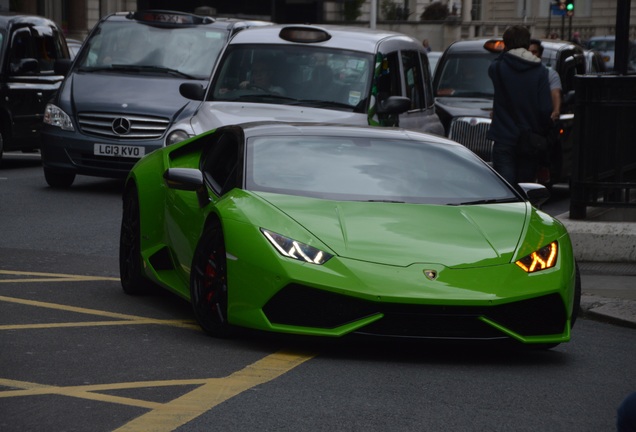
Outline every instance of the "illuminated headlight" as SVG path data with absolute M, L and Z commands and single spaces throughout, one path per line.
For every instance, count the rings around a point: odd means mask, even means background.
M 333 255 L 322 251 L 316 248 L 296 241 L 292 239 L 264 229 L 261 229 L 262 234 L 267 238 L 280 254 L 286 257 L 309 263 L 321 265 L 330 259 Z
M 167 136 L 166 141 L 166 146 L 178 143 L 187 139 L 191 137 L 184 131 L 182 130 L 174 130 Z
M 59 127 L 63 130 L 74 131 L 74 128 L 70 117 L 61 109 L 55 105 L 51 104 L 47 104 L 45 108 L 44 116 L 43 120 L 45 124 L 48 124 L 54 126 Z
M 553 267 L 556 263 L 558 251 L 558 244 L 556 241 L 549 244 L 517 261 L 516 264 L 526 272 L 531 273 L 547 269 Z

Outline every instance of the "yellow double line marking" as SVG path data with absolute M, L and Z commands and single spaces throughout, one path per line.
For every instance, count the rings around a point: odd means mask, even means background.
M 313 353 L 295 353 L 283 350 L 270 355 L 224 378 L 153 381 L 92 385 L 63 387 L 42 385 L 38 384 L 4 379 L 0 379 L 0 386 L 21 388 L 21 390 L 0 391 L 0 398 L 51 395 L 59 395 L 127 405 L 151 410 L 115 430 L 120 432 L 131 431 L 153 431 L 157 432 L 172 431 L 201 415 L 223 402 L 253 387 L 269 382 L 314 357 Z M 96 392 L 129 389 L 174 386 L 185 386 L 198 385 L 196 389 L 166 403 L 160 403 L 104 394 Z
M 60 395 L 133 406 L 151 410 L 115 430 L 121 432 L 145 430 L 159 432 L 172 431 L 192 420 L 221 403 L 255 386 L 269 382 L 315 356 L 315 354 L 293 352 L 282 350 L 266 357 L 224 378 L 195 379 L 136 382 L 60 387 L 0 378 L 0 386 L 17 389 L 0 391 L 0 398 L 23 397 L 45 395 Z M 0 330 L 8 330 L 88 326 L 156 324 L 199 329 L 192 321 L 180 320 L 162 320 L 46 302 L 0 296 L 0 302 L 5 302 L 98 316 L 113 319 L 104 321 L 39 324 L 1 325 Z M 195 389 L 167 403 L 161 403 L 100 393 L 106 391 L 113 391 L 126 389 L 197 385 Z M 31 278 L 0 279 L 0 283 L 115 281 L 120 279 L 114 278 L 0 270 L 0 275 L 23 276 L 37 277 Z

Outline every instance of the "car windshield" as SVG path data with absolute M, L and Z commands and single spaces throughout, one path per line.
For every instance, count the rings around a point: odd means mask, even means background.
M 615 39 L 606 39 L 594 40 L 594 39 L 589 41 L 588 46 L 591 49 L 602 51 L 615 51 Z
M 485 164 L 465 147 L 402 139 L 381 139 L 365 137 L 311 136 L 269 136 L 250 138 L 247 143 L 246 176 L 246 189 L 250 190 L 344 201 L 366 201 L 453 205 L 519 201 L 519 197 Z
M 498 53 L 486 53 L 477 55 L 459 54 L 449 55 L 443 64 L 436 66 L 443 69 L 435 72 L 440 74 L 435 91 L 436 96 L 467 97 L 476 97 L 493 98 L 494 94 L 494 90 L 492 82 L 488 75 L 488 68 L 493 59 L 497 57 Z
M 366 97 L 369 93 L 374 64 L 373 54 L 344 50 L 324 49 L 309 45 L 235 45 L 228 48 L 215 75 L 209 100 L 222 101 L 246 101 L 258 103 L 278 103 L 361 112 L 366 102 Z
M 84 71 L 110 70 L 134 73 L 170 73 L 182 76 L 203 79 L 209 78 L 214 64 L 226 41 L 227 33 L 224 29 L 214 29 L 199 27 L 156 27 L 136 22 L 113 22 L 105 21 L 88 42 L 88 49 L 84 51 L 83 56 L 79 61 L 79 67 Z

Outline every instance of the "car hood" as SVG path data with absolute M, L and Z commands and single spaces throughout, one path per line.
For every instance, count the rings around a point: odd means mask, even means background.
M 493 107 L 493 100 L 486 98 L 475 98 L 453 97 L 438 97 L 436 100 L 436 108 L 444 111 L 448 113 L 453 117 L 462 116 L 489 117 Z
M 526 202 L 498 204 L 458 206 L 328 201 L 315 199 L 308 203 L 306 198 L 283 195 L 259 194 L 310 232 L 339 256 L 348 258 L 398 266 L 406 266 L 416 263 L 434 263 L 456 268 L 507 264 L 514 258 L 533 208 Z
M 366 125 L 368 123 L 366 114 L 356 113 L 334 109 L 324 109 L 293 105 L 254 103 L 222 102 L 204 102 L 192 119 L 191 124 L 195 134 L 199 134 L 211 129 L 225 125 L 256 121 L 304 122 L 321 123 L 332 123 Z
M 131 75 L 97 72 L 89 73 L 75 72 L 68 78 L 72 81 L 66 84 L 71 89 L 73 102 L 78 112 L 95 111 L 108 112 L 137 113 L 148 115 L 154 115 L 171 118 L 191 102 L 179 94 L 179 85 L 192 80 L 170 78 L 163 76 L 158 77 L 146 75 Z

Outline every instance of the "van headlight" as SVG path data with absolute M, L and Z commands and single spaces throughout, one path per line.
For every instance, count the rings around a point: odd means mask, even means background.
M 46 104 L 45 110 L 43 119 L 44 123 L 52 126 L 59 127 L 63 130 L 74 131 L 73 124 L 69 115 L 65 113 L 62 109 L 53 104 Z
M 190 136 L 183 130 L 178 129 L 173 131 L 167 136 L 166 141 L 166 146 L 173 144 L 175 144 L 190 138 Z

